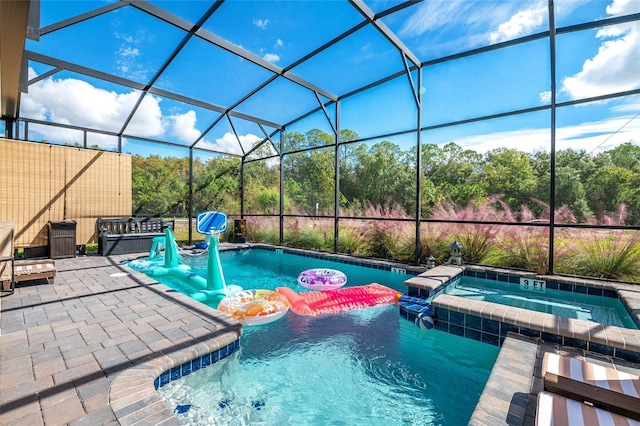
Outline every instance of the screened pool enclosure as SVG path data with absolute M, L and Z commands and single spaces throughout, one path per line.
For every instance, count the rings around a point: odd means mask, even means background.
M 465 262 L 640 282 L 640 2 L 631 0 L 453 1 L 38 1 L 2 2 L 2 129 L 6 138 L 131 156 L 132 214 L 191 218 L 203 210 L 225 211 L 231 219 L 246 219 L 249 241 L 425 264 L 432 256 L 438 264 L 447 260 L 450 245 L 456 240 L 462 245 Z M 66 209 L 58 220 L 84 220 Z M 199 238 L 190 226 L 185 241 Z M 0 215 L 12 215 L 9 202 Z

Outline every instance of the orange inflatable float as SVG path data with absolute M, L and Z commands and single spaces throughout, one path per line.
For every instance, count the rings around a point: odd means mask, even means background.
M 218 306 L 218 310 L 241 322 L 244 325 L 258 325 L 272 322 L 284 316 L 289 311 L 289 302 L 286 297 L 277 291 L 267 290 L 245 290 L 230 294 L 221 300 Z
M 356 286 L 318 292 L 309 292 L 297 293 L 289 287 L 278 287 L 277 291 L 286 297 L 293 312 L 299 315 L 310 316 L 314 316 L 344 312 L 356 309 L 362 309 L 376 305 L 396 303 L 400 294 L 399 292 L 388 287 L 375 283 L 362 286 Z

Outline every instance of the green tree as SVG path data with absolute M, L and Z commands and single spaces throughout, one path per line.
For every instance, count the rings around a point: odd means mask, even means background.
M 485 175 L 482 178 L 482 184 L 484 189 L 487 194 L 494 195 L 502 194 L 502 199 L 512 210 L 516 210 L 522 205 L 535 195 L 536 181 L 532 164 L 529 157 L 526 153 L 514 149 L 498 148 L 485 153 L 482 169 Z

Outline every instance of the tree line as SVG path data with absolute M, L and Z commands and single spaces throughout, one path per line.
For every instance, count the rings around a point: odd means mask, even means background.
M 284 208 L 286 213 L 308 215 L 333 216 L 335 208 L 335 164 L 339 167 L 339 207 L 341 215 L 357 217 L 372 206 L 386 207 L 400 215 L 414 217 L 416 210 L 416 147 L 404 150 L 392 141 L 360 142 L 357 134 L 350 130 L 341 130 L 341 145 L 335 150 L 334 136 L 316 128 L 305 133 L 287 132 L 283 140 L 284 153 L 281 162 L 265 146 L 256 150 L 251 157 L 263 155 L 265 160 L 246 162 L 244 176 L 245 212 L 251 214 L 277 214 L 279 210 L 280 167 L 284 175 Z M 531 212 L 535 217 L 520 217 L 521 222 L 537 218 L 548 219 L 551 194 L 551 154 L 546 151 L 530 153 L 515 149 L 497 148 L 482 154 L 451 142 L 443 146 L 427 143 L 421 146 L 421 212 L 425 218 L 443 205 L 464 206 L 494 200 L 495 208 L 518 212 Z M 579 223 L 607 222 L 604 218 L 618 217 L 620 224 L 636 226 L 640 224 L 640 147 L 629 142 L 595 155 L 582 150 L 565 149 L 557 152 L 555 158 L 555 206 L 572 212 L 561 220 Z M 134 155 L 132 159 L 133 214 L 168 215 L 187 215 L 189 199 L 189 159 L 185 158 Z M 241 162 L 240 158 L 219 156 L 202 160 L 196 157 L 193 162 L 193 211 L 218 210 L 233 214 L 240 214 L 241 180 Z

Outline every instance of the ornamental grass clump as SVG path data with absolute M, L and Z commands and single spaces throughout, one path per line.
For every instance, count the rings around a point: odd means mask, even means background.
M 560 273 L 626 281 L 640 282 L 640 232 L 619 230 L 597 231 L 586 230 L 567 233 L 567 237 L 562 240 L 569 254 L 560 258 L 556 264 L 556 271 Z M 625 204 L 621 204 L 616 212 L 610 215 L 602 215 L 598 218 L 592 216 L 587 218 L 587 224 L 594 225 L 624 226 L 627 216 L 627 210 Z
M 431 217 L 435 219 L 442 219 L 466 221 L 493 222 L 514 220 L 511 210 L 505 204 L 500 202 L 499 197 L 491 197 L 476 203 L 469 203 L 466 207 L 462 208 L 447 202 L 439 204 L 433 211 Z M 465 262 L 474 263 L 481 263 L 488 258 L 495 243 L 499 232 L 499 226 L 488 223 L 464 224 L 455 226 L 452 233 L 449 237 L 450 240 L 457 240 L 463 247 L 463 257 Z M 500 209 L 494 208 L 493 204 L 499 204 L 504 208 Z
M 625 281 L 640 282 L 640 232 L 630 231 L 612 230 L 614 231 L 599 231 L 591 233 L 587 236 L 572 239 L 570 245 L 572 255 L 558 264 L 558 272 L 576 275 Z
M 284 245 L 301 249 L 326 250 L 325 238 L 324 236 L 328 232 L 323 226 L 323 221 L 310 218 L 295 218 L 291 220 L 287 220 L 283 235 Z
M 340 230 L 338 241 L 338 252 L 346 254 L 359 254 L 363 253 L 366 246 L 366 240 L 365 242 L 364 232 L 352 227 L 343 226 Z
M 454 233 L 455 225 L 444 223 L 427 223 L 422 226 L 421 231 L 420 245 L 421 251 L 419 255 L 419 263 L 426 264 L 429 256 L 434 256 L 436 265 L 444 263 L 450 257 L 450 245 L 452 241 L 448 241 Z
M 413 230 L 413 223 L 401 221 L 397 219 L 411 219 L 401 207 L 391 205 L 379 206 L 367 205 L 361 215 L 364 217 L 370 217 L 386 220 L 372 220 L 369 228 L 366 234 L 367 247 L 366 254 L 373 257 L 392 260 L 405 261 L 412 259 L 415 248 L 415 239 L 410 232 Z
M 504 229 L 500 238 L 496 240 L 498 249 L 492 257 L 496 266 L 503 266 L 513 268 L 536 271 L 540 273 L 545 273 L 548 261 L 547 227 L 540 228 L 528 227 L 525 231 L 520 227 L 514 227 L 510 226 Z
M 279 244 L 279 219 L 276 217 L 247 217 L 247 240 L 253 242 L 271 244 Z

